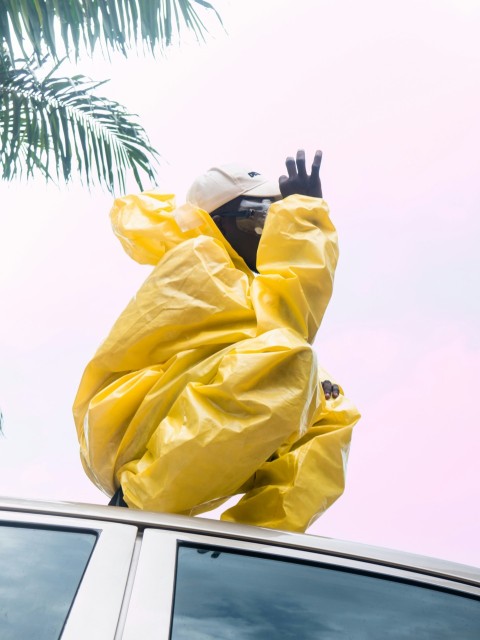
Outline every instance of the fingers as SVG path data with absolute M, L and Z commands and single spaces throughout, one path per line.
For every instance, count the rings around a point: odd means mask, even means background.
M 291 156 L 287 157 L 285 162 L 289 177 L 296 177 L 294 176 L 306 177 L 307 175 L 306 169 L 305 152 L 303 149 L 298 149 L 296 156 L 296 160 Z M 322 151 L 317 149 L 312 165 L 312 176 L 318 177 L 322 158 Z
M 301 149 L 297 151 L 296 162 L 298 174 L 301 178 L 307 177 L 305 162 L 305 151 Z
M 290 178 L 296 177 L 297 175 L 297 171 L 295 159 L 290 156 L 286 158 L 286 162 L 285 162 L 288 174 Z
M 322 381 L 322 385 L 325 397 L 327 400 L 331 398 L 332 392 L 332 383 L 328 380 L 324 381 Z
M 318 149 L 315 153 L 314 159 L 312 164 L 311 175 L 317 177 L 319 176 L 320 167 L 322 158 L 322 151 Z
M 322 382 L 322 386 L 326 400 L 329 400 L 332 396 L 335 400 L 340 394 L 339 386 L 337 384 L 333 384 L 328 380 Z
M 309 195 L 320 198 L 322 197 L 322 189 L 319 175 L 321 162 L 322 158 L 322 151 L 317 150 L 315 154 L 314 159 L 312 165 L 311 174 L 309 182 L 310 187 L 309 191 Z
M 285 162 L 288 174 L 288 178 L 283 175 L 279 180 L 280 191 L 283 197 L 294 194 L 304 195 L 318 198 L 322 198 L 322 189 L 319 175 L 322 158 L 322 151 L 317 150 L 314 157 L 311 174 L 310 177 L 307 173 L 305 161 L 305 150 L 299 149 L 296 155 L 296 159 L 291 156 L 287 157 Z
M 283 175 L 279 177 L 279 185 L 280 191 L 283 197 L 288 197 L 286 196 L 291 195 L 289 191 L 288 184 L 289 186 L 289 179 L 287 176 Z

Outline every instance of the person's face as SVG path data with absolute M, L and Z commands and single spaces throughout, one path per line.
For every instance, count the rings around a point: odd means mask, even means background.
M 241 196 L 227 203 L 210 214 L 221 232 L 236 252 L 243 258 L 250 269 L 256 271 L 256 258 L 263 225 L 248 224 L 252 219 L 246 223 L 244 218 L 227 215 L 233 212 L 242 212 L 240 204 L 248 198 L 248 201 L 260 204 L 264 202 L 265 198 Z M 280 198 L 268 198 L 272 201 Z

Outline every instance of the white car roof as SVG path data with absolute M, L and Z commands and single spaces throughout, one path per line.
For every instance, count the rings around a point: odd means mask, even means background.
M 148 512 L 125 508 L 69 502 L 49 502 L 0 497 L 0 520 L 8 521 L 8 512 L 14 512 L 60 516 L 132 524 L 140 529 L 151 528 L 209 535 L 255 543 L 269 544 L 289 548 L 320 552 L 328 555 L 375 563 L 404 570 L 410 570 L 438 577 L 452 579 L 476 586 L 480 586 L 480 569 L 475 567 L 419 555 L 347 541 L 306 534 L 297 534 L 276 530 L 236 524 L 197 517 Z

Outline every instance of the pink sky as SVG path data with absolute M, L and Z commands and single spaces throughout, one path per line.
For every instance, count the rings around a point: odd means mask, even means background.
M 353 437 L 346 494 L 310 529 L 311 533 L 365 542 L 480 565 L 478 453 L 480 441 L 476 402 L 480 372 L 479 234 L 480 52 L 478 46 L 480 2 L 453 0 L 390 2 L 244 0 L 217 3 L 229 34 L 215 28 L 215 37 L 201 48 L 189 43 L 160 60 L 115 58 L 112 66 L 101 60 L 80 62 L 79 72 L 113 80 L 104 91 L 138 114 L 164 159 L 160 175 L 160 188 L 178 193 L 180 202 L 191 179 L 214 163 L 254 160 L 260 170 L 275 177 L 283 172 L 283 157 L 304 146 L 310 157 L 317 146 L 324 150 L 322 173 L 324 192 L 340 234 L 341 256 L 333 298 L 315 345 L 321 362 L 344 387 L 364 415 Z M 0 439 L 0 494 L 106 503 L 106 498 L 91 485 L 81 470 L 70 409 L 83 367 L 149 270 L 129 260 L 109 229 L 110 195 L 74 184 L 67 189 L 15 183 L 0 186 L 0 291 L 3 309 L 0 315 L 0 402 L 6 418 L 5 437 Z

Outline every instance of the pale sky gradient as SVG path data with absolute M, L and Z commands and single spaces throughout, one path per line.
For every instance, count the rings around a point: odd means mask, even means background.
M 480 565 L 479 416 L 480 347 L 479 244 L 480 185 L 479 172 L 480 124 L 480 0 L 391 1 L 317 0 L 212 0 L 223 17 L 227 34 L 217 27 L 205 47 L 188 42 L 161 59 L 82 60 L 77 70 L 98 79 L 112 78 L 103 91 L 137 113 L 163 158 L 159 182 L 163 190 L 177 193 L 180 204 L 191 179 L 213 164 L 246 160 L 274 178 L 283 172 L 284 157 L 304 146 L 310 160 L 316 148 L 323 148 L 322 183 L 340 236 L 341 254 L 333 298 L 315 345 L 321 362 L 342 385 L 364 414 L 353 440 L 345 495 L 310 529 L 312 533 L 369 543 Z M 0 491 L 2 495 L 106 503 L 107 499 L 83 476 L 70 409 L 83 368 L 149 270 L 129 260 L 110 231 L 108 214 L 113 198 L 99 190 L 87 191 L 77 182 L 62 190 L 39 183 L 0 185 L 0 404 L 5 415 L 5 437 L 0 438 Z

